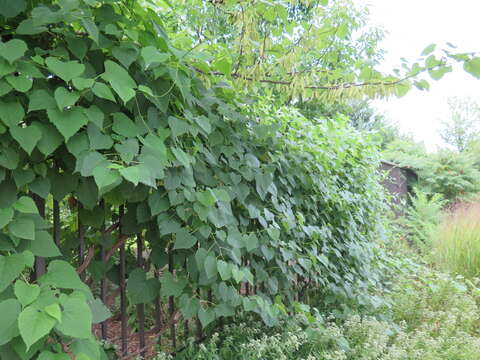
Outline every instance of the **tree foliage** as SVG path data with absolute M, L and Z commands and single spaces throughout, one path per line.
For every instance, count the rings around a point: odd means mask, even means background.
M 445 143 L 453 146 L 456 150 L 461 152 L 466 150 L 472 142 L 479 139 L 480 132 L 480 105 L 474 99 L 466 98 L 453 97 L 448 100 L 449 112 L 449 118 L 443 122 L 443 127 L 440 133 L 441 137 Z

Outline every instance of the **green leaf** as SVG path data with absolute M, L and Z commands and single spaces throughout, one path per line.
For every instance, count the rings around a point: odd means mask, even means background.
M 21 21 L 18 26 L 15 32 L 19 35 L 33 35 L 41 33 L 47 31 L 48 29 L 47 27 L 36 24 L 34 20 L 32 19 L 26 19 L 22 21 Z M 8 0 L 4 0 L 2 1 L 6 1 Z
M 230 279 L 232 275 L 232 268 L 231 264 L 229 264 L 222 260 L 219 260 L 217 263 L 217 269 L 220 276 L 223 281 L 226 281 Z
M 42 138 L 38 141 L 37 147 L 41 153 L 47 156 L 54 152 L 64 141 L 63 137 L 59 132 L 53 125 L 37 122 L 36 121 L 33 125 L 39 128 L 42 134 Z
M 91 87 L 93 86 L 95 81 L 93 79 L 87 78 L 76 78 L 72 79 L 72 82 L 75 87 L 76 88 L 81 91 L 82 90 L 89 88 L 93 88 Z
M 46 90 L 42 89 L 34 89 L 29 97 L 29 101 L 28 112 L 40 110 L 45 110 L 51 108 L 55 108 L 56 104 L 54 99 Z
M 94 22 L 94 21 L 88 18 L 82 18 L 81 22 L 83 27 L 88 33 L 93 40 L 97 43 L 98 43 L 99 39 L 99 33 L 98 28 Z
M 36 205 L 31 197 L 25 196 L 21 196 L 13 205 L 13 207 L 18 211 L 24 213 L 37 214 L 38 210 Z
M 99 82 L 95 82 L 95 83 L 92 89 L 93 93 L 97 96 L 101 98 L 109 100 L 113 102 L 116 102 L 114 95 L 110 89 L 106 84 Z
M 452 71 L 452 67 L 451 66 L 447 66 L 443 65 L 435 69 L 431 69 L 428 71 L 433 80 L 439 80 L 447 73 Z
M 44 311 L 49 315 L 55 319 L 59 322 L 63 321 L 62 320 L 62 312 L 59 304 L 55 303 L 54 303 L 44 307 Z
M 11 148 L 3 148 L 0 154 L 0 166 L 12 170 L 18 167 L 19 160 L 19 154 L 15 149 Z M 1 205 L 4 204 L 3 198 L 10 196 L 15 196 L 16 188 L 14 189 L 15 193 L 8 193 L 5 188 L 7 186 L 4 182 L 0 188 L 0 194 L 5 193 L 8 195 L 0 197 L 0 207 L 5 207 L 10 205 Z
M 209 308 L 206 310 L 202 309 L 204 308 L 200 306 L 200 308 L 198 312 L 198 317 L 201 323 L 203 328 L 204 328 L 209 325 L 209 324 L 215 320 L 215 312 L 213 309 Z
M 189 249 L 193 247 L 197 242 L 197 240 L 195 236 L 191 235 L 187 229 L 183 228 L 181 229 L 175 233 L 175 240 L 174 249 Z
M 10 127 L 10 132 L 12 136 L 26 152 L 30 155 L 33 150 L 42 137 L 42 132 L 38 127 L 34 126 L 21 127 L 17 126 Z
M 179 148 L 174 148 L 174 147 L 170 149 L 174 155 L 179 162 L 184 166 L 188 168 L 189 167 L 192 160 L 190 156 L 181 149 Z
M 8 83 L 16 90 L 24 93 L 31 89 L 33 82 L 33 80 L 29 77 L 24 74 L 18 74 L 16 75 L 9 75 L 5 78 Z
M 150 208 L 152 216 L 155 216 L 163 212 L 168 210 L 170 207 L 170 203 L 166 194 L 162 193 L 158 191 L 156 191 L 149 195 L 148 202 L 148 204 Z
M 125 168 L 123 168 L 119 170 L 120 174 L 127 180 L 131 182 L 132 182 L 136 187 L 142 178 L 143 178 L 142 173 L 149 170 L 142 165 L 134 165 L 136 166 L 132 166 Z M 149 178 L 149 173 L 147 175 Z
M 17 188 L 20 188 L 27 184 L 30 184 L 35 178 L 35 174 L 33 170 L 29 169 L 24 169 L 18 168 L 14 170 L 12 174 Z
M 480 57 L 477 57 L 470 60 L 464 62 L 464 70 L 472 75 L 478 79 L 480 79 Z
M 252 233 L 247 236 L 244 237 L 244 240 L 245 246 L 248 252 L 250 252 L 257 248 L 258 248 L 259 243 L 256 235 Z
M 40 287 L 35 284 L 28 284 L 21 280 L 17 280 L 14 285 L 14 291 L 15 295 L 19 301 L 24 307 L 30 304 L 37 299 L 40 293 Z
M 101 76 L 107 81 L 108 81 L 114 90 L 120 97 L 125 103 L 135 96 L 135 90 L 134 90 L 137 86 L 135 82 L 124 68 L 113 61 L 108 60 L 104 62 L 105 68 L 105 73 Z
M 75 134 L 84 126 L 88 123 L 88 118 L 84 114 L 81 108 L 77 107 L 71 108 L 62 112 L 56 109 L 48 109 L 47 113 L 50 120 L 67 141 Z
M 22 40 L 17 39 L 13 39 L 5 43 L 0 43 L 0 56 L 7 60 L 10 64 L 23 57 L 28 48 L 26 43 Z
M 194 118 L 195 122 L 208 134 L 210 133 L 212 129 L 211 128 L 210 120 L 206 117 L 202 115 Z
M 46 178 L 37 177 L 34 181 L 29 184 L 29 190 L 38 195 L 44 199 L 46 199 L 48 195 L 50 192 L 51 185 L 50 181 L 48 177 Z
M 92 122 L 88 124 L 88 136 L 90 143 L 90 148 L 93 150 L 109 149 L 113 146 L 113 142 L 112 138 L 108 135 L 103 134 L 97 125 Z
M 24 309 L 20 314 L 18 318 L 18 323 L 20 334 L 28 350 L 32 345 L 43 337 L 50 333 L 54 326 L 57 321 L 46 313 L 35 308 L 30 306 Z
M 245 275 L 243 271 L 238 268 L 237 266 L 233 266 L 231 271 L 234 279 L 237 283 L 239 283 L 243 280 Z
M 135 139 L 130 138 L 123 141 L 119 144 L 116 144 L 114 147 L 118 152 L 122 160 L 123 161 L 127 164 L 131 162 L 138 153 L 139 149 L 139 145 L 137 140 Z
M 421 54 L 422 56 L 426 56 L 430 54 L 435 50 L 436 46 L 436 44 L 431 44 L 425 48 L 422 52 Z
M 21 304 L 16 300 L 11 298 L 4 301 L 0 302 L 0 314 L 2 314 L 2 319 L 0 322 L 0 346 L 1 346 L 7 343 L 15 337 L 19 335 L 18 325 L 17 321 L 21 310 Z
M 116 134 L 122 135 L 126 137 L 135 137 L 138 133 L 138 129 L 134 122 L 128 117 L 122 113 L 116 113 L 112 115 L 114 119 L 112 128 L 114 132 L 118 133 Z
M 181 295 L 182 291 L 187 284 L 187 281 L 184 279 L 179 280 L 175 280 L 173 276 L 170 272 L 165 272 L 162 276 L 160 280 L 161 284 L 161 292 L 162 296 L 167 297 L 172 296 L 177 297 Z
M 76 92 L 72 91 L 72 92 L 69 91 L 63 87 L 57 87 L 54 93 L 54 97 L 58 106 L 58 107 L 62 112 L 65 108 L 73 106 L 76 103 L 80 97 L 80 95 Z
M 230 76 L 232 69 L 232 64 L 230 60 L 225 57 L 219 59 L 214 61 L 212 65 L 214 68 L 215 69 L 220 72 L 227 76 Z
M 15 17 L 21 13 L 26 9 L 26 1 L 24 0 L 20 0 L 12 2 L 11 0 L 0 0 L 0 15 L 2 15 L 4 19 L 14 18 Z
M 35 256 L 50 257 L 54 257 L 61 256 L 61 253 L 54 241 L 51 235 L 46 231 L 41 230 L 35 232 L 35 237 L 34 241 L 28 242 L 26 249 L 32 252 Z
M 48 268 L 48 272 L 39 280 L 42 285 L 51 285 L 58 288 L 80 290 L 84 290 L 89 291 L 88 287 L 81 281 L 75 269 L 70 264 L 65 261 L 61 260 L 54 260 L 49 263 Z
M 17 237 L 22 239 L 33 240 L 35 239 L 35 225 L 33 220 L 29 219 L 15 219 L 9 225 L 9 230 L 11 234 Z
M 93 360 L 97 359 L 102 360 L 108 360 L 109 358 L 102 349 L 102 351 L 100 351 L 101 346 L 97 340 L 93 337 L 89 339 L 77 339 L 71 343 L 70 348 L 74 355 L 76 360 Z M 69 358 L 65 360 L 71 360 L 70 356 Z
M 123 44 L 119 47 L 114 47 L 112 51 L 112 55 L 126 68 L 128 69 L 131 64 L 137 59 L 138 55 L 138 50 L 134 45 L 130 44 Z
M 95 324 L 102 322 L 106 320 L 112 316 L 111 312 L 110 311 L 100 299 L 96 298 L 95 299 L 88 301 L 92 314 L 92 322 Z M 158 292 L 157 290 L 157 294 L 158 296 Z
M 209 207 L 214 205 L 216 201 L 217 200 L 215 195 L 212 190 L 208 189 L 208 190 L 202 192 L 198 192 L 196 193 L 196 197 L 199 202 L 206 207 Z
M 117 186 L 122 182 L 122 178 L 118 171 L 107 168 L 108 167 L 96 167 L 93 171 L 93 175 L 96 183 L 99 189 L 99 196 L 111 190 Z
M 185 121 L 172 116 L 171 115 L 168 119 L 168 123 L 170 128 L 172 131 L 172 135 L 173 137 L 177 137 L 182 135 L 186 133 L 190 127 L 189 123 Z
M 154 278 L 147 279 L 147 275 L 143 269 L 137 268 L 130 273 L 128 278 L 127 285 L 127 295 L 129 300 L 131 304 L 140 304 L 151 303 L 158 296 L 160 288 L 160 284 L 158 280 Z
M 33 266 L 33 257 L 32 253 L 28 252 L 23 253 L 15 254 L 7 256 L 0 255 L 0 293 L 8 287 L 20 274 L 25 268 Z
M 13 218 L 14 212 L 12 208 L 0 208 L 0 229 L 2 229 L 7 225 L 10 223 Z
M 56 325 L 56 329 L 65 335 L 70 337 L 82 339 L 87 339 L 91 337 L 92 315 L 89 305 L 87 304 L 85 296 L 79 292 L 74 292 L 68 296 L 63 294 L 60 296 L 60 302 L 63 308 L 62 315 L 62 322 Z
M 51 71 L 66 82 L 68 82 L 74 78 L 77 78 L 81 76 L 85 70 L 85 66 L 77 61 L 73 61 L 63 62 L 56 58 L 52 57 L 48 57 L 45 61 L 46 64 Z
M 151 64 L 158 63 L 162 63 L 166 61 L 170 56 L 171 55 L 167 53 L 163 53 L 159 52 L 157 48 L 153 46 L 148 46 L 141 49 L 141 55 L 144 60 L 146 69 L 147 68 L 149 68 Z
M 25 115 L 24 110 L 22 106 L 19 102 L 13 102 L 5 103 L 0 100 L 0 119 L 9 127 L 15 126 L 19 124 L 23 119 Z
M 198 311 L 200 307 L 200 301 L 196 298 L 190 296 L 186 294 L 184 294 L 180 297 L 179 302 L 179 309 L 182 314 L 184 319 L 188 319 L 192 318 L 197 315 Z
M 212 278 L 216 276 L 217 272 L 217 260 L 214 256 L 210 255 L 206 257 L 203 267 L 204 266 L 205 271 L 208 278 Z

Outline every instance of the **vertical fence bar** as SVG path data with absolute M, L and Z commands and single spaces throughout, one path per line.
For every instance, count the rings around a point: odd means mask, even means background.
M 85 228 L 81 221 L 80 216 L 80 211 L 82 208 L 81 202 L 77 202 L 77 215 L 78 233 L 79 245 L 78 252 L 79 258 L 78 262 L 80 267 L 83 263 L 85 258 Z M 80 278 L 85 281 L 85 277 L 86 271 L 84 271 L 80 274 Z
M 173 320 L 175 310 L 175 306 L 174 297 L 170 295 L 169 300 L 169 310 L 171 325 L 171 336 L 173 351 L 177 350 L 176 349 L 176 328 L 175 323 Z M 173 252 L 172 248 L 170 248 L 168 254 L 168 268 L 169 272 L 173 275 L 174 273 Z
M 54 241 L 58 248 L 58 246 L 60 246 L 61 225 L 60 224 L 60 208 L 59 203 L 57 200 L 53 200 L 53 235 Z
M 144 304 L 137 304 L 137 313 L 139 325 L 139 330 L 138 334 L 139 338 L 139 346 L 141 350 L 142 348 L 141 355 L 144 360 L 146 358 L 145 339 L 145 308 Z M 144 268 L 143 255 L 143 239 L 141 234 L 137 234 L 137 264 L 139 268 Z
M 106 253 L 105 243 L 106 239 L 106 231 L 105 218 L 106 214 L 105 209 L 105 204 L 102 198 L 99 206 L 103 209 L 104 215 L 103 222 L 101 228 L 101 259 L 102 263 L 105 259 Z M 101 299 L 104 304 L 106 304 L 107 296 L 107 280 L 105 276 L 102 276 L 100 287 L 101 295 Z M 107 340 L 108 332 L 108 326 L 107 319 L 101 323 L 101 336 L 103 340 Z
M 34 277 L 35 275 L 35 279 L 37 279 L 44 274 L 45 274 L 46 270 L 46 262 L 44 257 L 36 256 L 35 259 L 35 263 L 34 268 L 35 272 Z M 45 200 L 38 195 L 34 193 L 31 193 L 31 196 L 35 203 L 37 207 L 39 214 L 42 218 L 45 218 Z
M 196 321 L 197 337 L 197 341 L 200 342 L 203 338 L 203 330 L 202 325 L 198 317 L 197 316 Z M 201 290 L 199 289 L 197 289 L 197 294 L 199 299 L 201 299 Z
M 186 343 L 187 344 L 190 331 L 190 327 L 189 320 L 187 319 L 185 319 L 184 324 L 184 339 L 185 345 L 186 347 Z M 185 260 L 184 265 L 184 269 L 186 273 L 187 271 L 187 260 Z
M 128 339 L 127 316 L 127 310 L 126 287 L 125 279 L 126 275 L 126 266 L 125 245 L 124 241 L 120 246 L 119 250 L 120 260 L 119 272 L 120 277 L 119 281 L 120 293 L 120 300 L 121 322 L 121 351 L 123 356 L 126 356 L 128 352 Z M 119 209 L 119 220 L 120 224 L 119 231 L 119 235 L 120 239 L 123 236 L 121 223 L 124 213 L 124 205 L 121 205 Z
M 155 326 L 158 332 L 162 329 L 163 325 L 163 314 L 161 304 L 160 295 L 156 297 L 155 302 Z M 162 337 L 158 336 L 157 342 L 159 347 L 159 350 L 161 350 L 161 343 Z M 159 280 L 159 270 L 155 268 L 155 278 Z

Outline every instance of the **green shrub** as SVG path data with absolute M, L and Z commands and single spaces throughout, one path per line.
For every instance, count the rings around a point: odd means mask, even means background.
M 431 196 L 417 188 L 416 187 L 414 196 L 410 195 L 411 204 L 406 210 L 405 216 L 399 220 L 403 230 L 403 234 L 410 244 L 414 245 L 417 249 L 424 250 L 426 245 L 429 249 L 432 236 L 436 229 L 441 219 L 441 212 L 445 202 L 440 194 L 435 194 Z
M 468 277 L 475 277 L 480 275 L 480 203 L 465 204 L 458 206 L 452 211 L 446 214 L 433 239 L 434 255 L 435 261 L 442 267 L 455 273 L 461 274 Z
M 316 359 L 329 360 L 412 360 L 416 359 L 439 360 L 477 360 L 480 356 L 480 339 L 477 331 L 480 318 L 480 309 L 478 305 L 480 290 L 473 282 L 460 278 L 454 278 L 419 265 L 407 266 L 407 274 L 400 276 L 392 290 L 392 308 L 383 310 L 389 313 L 390 321 L 381 321 L 374 317 L 357 315 L 352 316 L 343 322 L 318 316 L 313 320 L 307 321 L 301 316 L 293 317 L 283 320 L 277 327 L 267 327 L 251 317 L 243 320 L 239 323 L 225 326 L 206 343 L 199 346 L 191 344 L 175 358 L 185 360 L 218 360 L 222 359 L 243 360 L 312 360 Z M 164 354 L 159 359 L 169 359 Z

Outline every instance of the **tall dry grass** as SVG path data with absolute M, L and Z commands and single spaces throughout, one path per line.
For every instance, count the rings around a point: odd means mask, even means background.
M 433 253 L 436 263 L 442 267 L 452 272 L 463 275 L 470 278 L 480 276 L 480 201 L 473 203 L 468 203 L 458 204 L 446 212 L 432 240 Z

